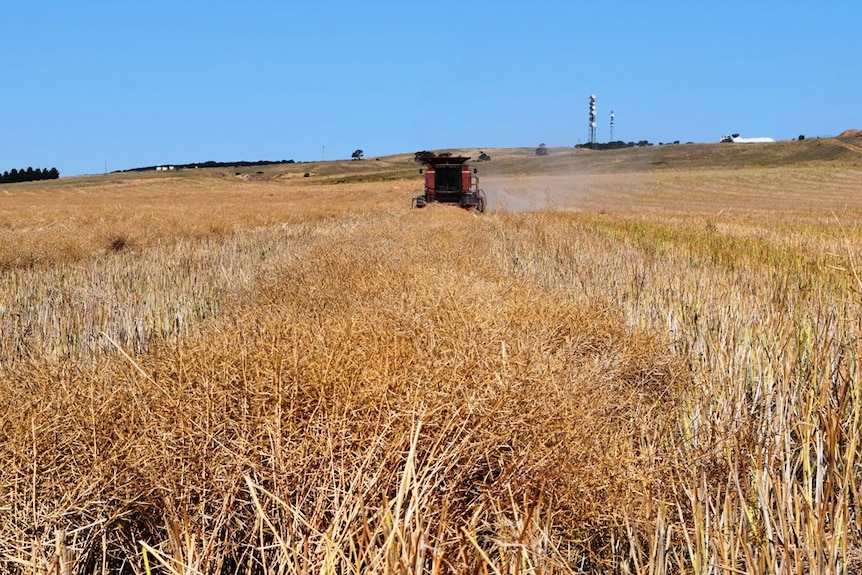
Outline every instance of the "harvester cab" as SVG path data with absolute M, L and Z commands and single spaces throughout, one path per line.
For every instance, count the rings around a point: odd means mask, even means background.
M 416 208 L 421 208 L 430 203 L 442 203 L 458 205 L 463 208 L 483 212 L 485 208 L 485 194 L 478 186 L 478 177 L 475 170 L 471 170 L 468 163 L 469 157 L 440 155 L 422 159 L 425 168 L 419 171 L 424 174 L 425 180 L 423 194 L 414 198 L 412 204 Z

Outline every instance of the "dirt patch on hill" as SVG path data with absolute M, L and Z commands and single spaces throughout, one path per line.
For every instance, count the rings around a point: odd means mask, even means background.
M 845 139 L 862 138 L 862 130 L 856 129 L 848 129 L 841 133 L 838 137 L 840 139 Z

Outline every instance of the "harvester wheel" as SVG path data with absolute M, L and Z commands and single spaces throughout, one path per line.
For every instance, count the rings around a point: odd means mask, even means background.
M 486 200 L 485 196 L 484 191 L 480 189 L 477 194 L 478 198 L 477 211 L 480 213 L 484 213 L 486 205 Z

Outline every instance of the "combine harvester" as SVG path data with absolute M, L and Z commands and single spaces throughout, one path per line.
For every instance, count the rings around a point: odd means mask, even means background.
M 422 158 L 425 168 L 420 170 L 420 175 L 424 171 L 425 177 L 424 193 L 414 198 L 412 204 L 413 208 L 422 208 L 431 203 L 454 204 L 466 209 L 484 212 L 486 204 L 485 194 L 478 186 L 478 177 L 475 169 L 471 170 L 467 161 L 471 158 L 460 156 L 439 155 Z

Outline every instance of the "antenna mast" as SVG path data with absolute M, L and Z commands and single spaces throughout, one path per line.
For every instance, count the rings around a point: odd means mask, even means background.
M 596 95 L 592 94 L 590 97 L 589 126 L 589 135 L 590 149 L 594 148 L 596 141 Z
M 615 111 L 611 110 L 610 115 L 610 137 L 609 142 L 613 142 L 613 137 L 614 123 L 615 117 L 614 112 Z

